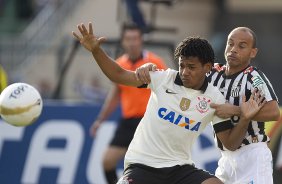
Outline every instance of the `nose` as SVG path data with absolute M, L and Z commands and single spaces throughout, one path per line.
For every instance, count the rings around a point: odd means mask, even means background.
M 190 69 L 187 67 L 185 67 L 182 72 L 182 75 L 189 75 L 190 73 Z
M 231 47 L 230 51 L 233 53 L 237 53 L 237 49 L 234 45 L 233 47 Z

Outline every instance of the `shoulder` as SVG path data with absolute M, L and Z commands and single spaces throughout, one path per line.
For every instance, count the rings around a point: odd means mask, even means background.
M 174 81 L 177 75 L 178 71 L 174 70 L 169 68 L 170 69 L 164 70 L 159 70 L 154 72 L 150 72 L 151 82 L 155 83 L 156 85 L 157 83 L 162 84 L 169 83 Z
M 168 68 L 167 70 L 159 70 L 152 72 L 150 72 L 150 75 L 153 76 L 160 76 L 164 77 L 163 80 L 164 80 L 168 77 L 174 77 L 176 76 L 178 72 L 176 70 Z
M 243 72 L 245 74 L 253 74 L 257 73 L 258 69 L 257 68 L 253 66 L 250 66 L 246 68 Z
M 219 90 L 218 88 L 209 83 L 205 93 L 206 94 L 211 97 L 214 101 L 214 102 L 219 103 L 223 103 L 225 102 L 225 98 Z
M 213 96 L 217 96 L 215 95 L 221 94 L 221 93 L 218 88 L 209 83 L 205 93 L 213 94 L 211 95 Z
M 210 82 L 214 79 L 216 79 L 212 77 L 214 76 L 216 76 L 220 73 L 223 74 L 226 68 L 227 67 L 223 64 L 219 63 L 215 63 L 210 72 L 208 73 L 207 74 L 209 82 Z
M 265 75 L 261 70 L 254 66 L 250 66 L 244 70 L 243 73 L 248 75 L 249 76 L 249 80 L 252 82 L 257 82 L 261 83 L 260 82 L 265 80 L 266 76 Z
M 217 72 L 219 72 L 225 70 L 226 66 L 224 64 L 220 63 L 214 63 L 214 65 L 212 69 L 213 70 Z

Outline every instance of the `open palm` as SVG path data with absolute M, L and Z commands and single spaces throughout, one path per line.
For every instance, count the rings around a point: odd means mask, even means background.
M 241 111 L 241 116 L 245 117 L 247 119 L 251 119 L 256 115 L 266 102 L 264 96 L 260 95 L 260 92 L 258 91 L 253 91 L 253 92 L 249 100 L 246 103 L 246 98 L 244 95 L 243 100 L 243 101 L 240 107 Z
M 72 32 L 73 36 L 88 50 L 91 52 L 92 52 L 96 49 L 99 48 L 100 44 L 106 40 L 104 37 L 97 38 L 93 33 L 93 30 L 92 23 L 89 23 L 88 26 L 88 31 L 84 24 L 77 25 L 77 27 L 81 35 L 80 37 L 76 32 Z

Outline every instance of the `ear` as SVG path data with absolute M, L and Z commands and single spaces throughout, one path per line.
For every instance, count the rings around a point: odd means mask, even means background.
M 213 63 L 208 62 L 210 63 L 205 63 L 204 66 L 205 73 L 211 72 L 209 71 L 211 70 L 213 65 L 211 64 Z
M 253 59 L 254 58 L 255 58 L 258 51 L 258 49 L 257 48 L 253 48 L 251 51 L 250 57 Z

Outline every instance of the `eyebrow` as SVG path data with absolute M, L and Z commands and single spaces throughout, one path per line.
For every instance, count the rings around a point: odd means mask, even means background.
M 240 41 L 239 44 L 244 44 L 248 45 L 248 42 L 244 41 Z M 230 41 L 234 42 L 234 40 L 230 38 L 227 40 Z

